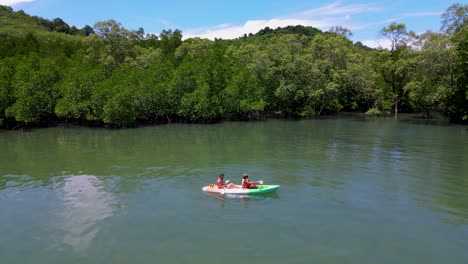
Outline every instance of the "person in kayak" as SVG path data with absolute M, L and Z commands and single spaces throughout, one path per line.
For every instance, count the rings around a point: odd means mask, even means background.
M 228 185 L 224 184 L 224 175 L 225 174 L 221 173 L 218 175 L 218 179 L 216 185 L 217 185 L 219 189 L 226 188 L 227 186 Z
M 246 173 L 243 174 L 242 184 L 242 188 L 252 189 L 256 189 L 258 188 L 255 182 L 253 182 L 249 181 L 248 176 L 248 174 Z
M 224 181 L 224 175 L 225 174 L 221 173 L 218 175 L 218 179 L 216 184 L 219 189 L 226 188 L 233 188 L 234 186 L 234 184 L 233 183 L 225 184 Z

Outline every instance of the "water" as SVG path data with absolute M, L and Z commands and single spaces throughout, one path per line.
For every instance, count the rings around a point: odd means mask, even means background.
M 462 126 L 387 119 L 365 119 L 352 117 L 297 121 L 233 122 L 211 125 L 185 125 L 177 124 L 117 130 L 81 128 L 55 128 L 0 132 L 0 263 L 240 263 L 468 263 L 468 129 Z M 266 184 L 281 184 L 278 193 L 256 197 L 212 195 L 201 192 L 202 186 L 214 183 L 219 172 L 224 172 L 227 179 L 240 184 L 242 172 L 248 172 L 251 179 L 263 179 Z

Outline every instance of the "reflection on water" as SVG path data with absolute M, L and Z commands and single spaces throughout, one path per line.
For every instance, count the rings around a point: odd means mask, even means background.
M 114 214 L 115 210 L 112 205 L 116 203 L 115 197 L 110 193 L 104 192 L 101 181 L 96 176 L 88 175 L 82 175 L 78 176 L 71 176 L 65 179 L 63 188 L 61 190 L 63 197 L 64 206 L 61 215 L 61 222 L 64 233 L 63 243 L 71 247 L 78 252 L 85 251 L 88 247 L 99 231 L 99 226 L 100 222 Z
M 219 205 L 223 208 L 227 205 L 238 205 L 240 204 L 247 208 L 249 207 L 249 203 L 260 202 L 268 202 L 274 199 L 278 199 L 279 195 L 276 193 L 269 193 L 261 195 L 234 194 L 224 194 L 205 192 L 206 195 L 212 197 L 213 199 L 218 201 Z

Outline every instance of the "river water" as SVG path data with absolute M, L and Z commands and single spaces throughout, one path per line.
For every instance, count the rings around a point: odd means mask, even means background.
M 115 130 L 98 128 L 55 128 L 0 132 L 0 263 L 32 263 L 36 264 L 73 263 L 404 263 L 468 263 L 468 128 L 439 122 L 427 122 L 415 120 L 369 119 L 358 117 L 320 119 L 319 120 L 242 122 L 228 122 L 211 125 L 174 124 Z M 282 185 L 277 193 L 253 197 L 212 195 L 201 192 L 202 187 L 214 182 L 221 171 L 233 182 L 240 183 L 242 173 L 247 172 L 253 180 L 263 179 L 265 183 Z

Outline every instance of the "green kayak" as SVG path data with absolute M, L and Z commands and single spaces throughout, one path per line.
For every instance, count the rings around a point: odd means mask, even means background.
M 218 188 L 216 185 L 212 184 L 213 185 L 203 187 L 202 191 L 214 193 L 229 194 L 250 194 L 248 195 L 261 194 L 275 192 L 279 189 L 280 185 L 257 185 L 258 189 L 248 189 L 236 186 L 232 188 Z

